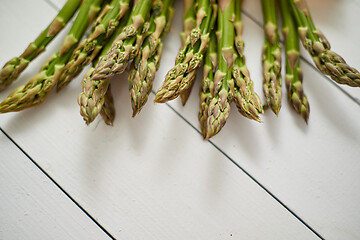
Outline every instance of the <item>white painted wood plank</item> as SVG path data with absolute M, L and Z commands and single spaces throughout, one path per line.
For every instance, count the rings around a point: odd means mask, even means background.
M 359 106 L 326 81 L 315 71 L 303 63 L 304 79 L 304 88 L 310 102 L 311 112 L 308 126 L 298 117 L 290 107 L 285 97 L 283 101 L 283 106 L 277 119 L 270 111 L 263 116 L 264 123 L 260 124 L 247 120 L 238 114 L 234 104 L 228 122 L 220 134 L 212 140 L 238 163 L 247 170 L 327 239 L 359 239 L 358 223 L 360 222 L 360 212 L 357 206 L 360 199 L 360 195 L 357 190 L 360 186 L 358 174 L 360 167 L 358 160 L 360 156 L 360 127 L 357 120 L 360 116 Z M 247 63 L 257 91 L 263 100 L 261 85 L 262 79 L 259 58 L 261 51 L 263 32 L 248 18 L 244 16 L 244 22 L 245 54 L 247 58 Z M 198 110 L 198 99 L 197 92 L 200 84 L 196 84 L 186 107 L 182 107 L 180 101 L 174 101 L 170 104 L 187 118 L 192 124 L 198 128 L 197 114 Z M 176 52 L 175 44 L 180 45 L 180 41 L 175 39 L 168 40 L 172 43 L 166 46 L 164 52 L 171 51 Z M 164 76 L 167 70 L 162 67 L 158 75 Z M 360 58 L 355 60 L 354 65 L 360 66 Z M 161 83 L 157 81 L 155 86 L 156 90 Z M 344 41 L 344 46 L 348 46 L 345 38 Z M 245 1 L 249 4 L 256 1 Z M 164 62 L 170 61 L 168 58 Z
M 117 110 L 121 115 L 112 129 L 100 122 L 90 127 L 85 127 L 81 119 L 75 117 L 78 110 L 69 96 L 77 92 L 72 90 L 67 94 L 56 96 L 55 100 L 64 104 L 55 110 L 50 103 L 39 107 L 36 113 L 28 111 L 19 114 L 7 115 L 0 120 L 1 124 L 27 152 L 91 214 L 117 238 L 123 239 L 227 239 L 231 236 L 252 239 L 317 239 L 317 237 L 208 143 L 202 142 L 190 127 L 164 105 L 150 105 L 137 120 L 130 117 L 129 101 L 119 100 Z M 120 96 L 127 95 L 125 84 L 116 84 L 114 90 Z
M 87 239 L 111 239 L 89 218 L 46 176 L 0 131 L 0 203 L 0 239 Z
M 207 142 L 202 141 L 194 130 L 165 105 L 155 105 L 150 103 L 136 119 L 131 118 L 126 79 L 123 75 L 114 85 L 118 115 L 114 127 L 106 127 L 99 118 L 90 127 L 86 127 L 78 113 L 76 97 L 80 89 L 80 77 L 60 94 L 53 94 L 47 102 L 36 108 L 17 113 L 2 115 L 0 119 L 0 126 L 48 173 L 79 203 L 118 239 L 231 239 L 232 237 L 254 239 L 318 239 L 314 234 Z M 11 41 L 6 48 L 2 47 L 1 51 L 7 56 L 12 55 Z M 174 54 L 170 51 L 165 54 L 164 59 L 174 59 Z M 39 64 L 35 63 L 27 72 L 34 73 Z M 178 24 L 172 32 L 177 40 Z M 16 32 L 9 31 L 10 36 L 19 36 Z M 165 69 L 170 66 L 164 62 Z M 3 98 L 7 93 L 1 93 Z
M 340 1 L 336 0 L 319 0 L 313 1 L 307 0 L 315 25 L 322 31 L 330 42 L 332 47 L 332 50 L 338 53 L 352 66 L 360 70 L 359 57 L 357 51 L 359 48 L 358 43 L 359 31 L 357 31 L 359 22 L 360 2 L 359 0 L 344 0 Z M 244 10 L 254 19 L 262 24 L 263 23 L 260 0 L 254 1 L 244 1 Z M 341 85 L 341 88 L 348 92 L 360 102 L 360 88 L 354 88 Z M 301 47 L 301 55 L 306 58 L 309 62 L 313 63 L 310 55 Z M 324 78 L 320 77 L 318 81 L 326 81 Z M 307 64 L 303 61 L 302 66 Z M 306 77 L 303 81 L 307 81 Z

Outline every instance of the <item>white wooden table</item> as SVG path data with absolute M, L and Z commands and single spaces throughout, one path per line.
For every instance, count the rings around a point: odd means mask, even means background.
M 293 112 L 285 98 L 278 118 L 268 111 L 263 117 L 263 125 L 250 121 L 239 115 L 233 106 L 228 122 L 221 132 L 210 141 L 202 141 L 197 120 L 198 104 L 197 83 L 185 109 L 178 100 L 163 104 L 153 104 L 154 94 L 135 120 L 131 116 L 126 74 L 113 79 L 113 92 L 115 96 L 117 116 L 113 127 L 107 127 L 99 117 L 89 127 L 83 123 L 76 100 L 80 89 L 81 76 L 59 94 L 53 93 L 43 105 L 21 112 L 0 115 L 0 239 L 180 239 L 285 239 L 339 239 L 360 240 L 360 123 L 360 90 L 334 84 L 315 69 L 307 53 L 303 50 L 304 87 L 310 102 L 311 112 L 308 126 Z M 1 40 L 0 49 L 0 65 L 20 53 L 52 19 L 65 0 L 2 0 L 0 7 Z M 308 1 L 316 23 L 332 43 L 333 50 L 342 54 L 351 65 L 360 68 L 359 26 L 360 22 L 360 0 L 314 0 Z M 263 41 L 262 18 L 259 1 L 249 0 L 244 3 L 244 19 L 247 63 L 257 91 L 262 99 L 260 54 Z M 159 87 L 164 76 L 173 63 L 180 44 L 182 2 L 177 1 L 175 18 L 171 31 L 165 39 L 164 53 L 154 86 L 154 91 Z M 58 48 L 66 33 L 66 29 L 10 88 L 0 93 L 2 99 L 37 72 L 42 63 Z

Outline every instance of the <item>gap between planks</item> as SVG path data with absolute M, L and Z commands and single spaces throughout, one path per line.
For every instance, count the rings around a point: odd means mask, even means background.
M 6 132 L 0 127 L 0 131 L 20 150 L 42 173 L 57 187 L 61 190 L 60 191 L 64 193 L 79 209 L 97 225 L 104 233 L 112 239 L 115 240 L 116 238 L 110 234 L 110 232 L 105 229 L 99 222 L 82 207 L 69 193 L 65 191 L 65 189 L 60 186 L 43 168 L 22 149 Z

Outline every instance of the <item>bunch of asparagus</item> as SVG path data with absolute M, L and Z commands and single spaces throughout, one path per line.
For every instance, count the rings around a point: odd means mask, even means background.
M 58 92 L 69 84 L 73 79 L 81 73 L 84 67 L 92 62 L 93 66 L 85 75 L 82 83 L 83 91 L 79 96 L 79 103 L 82 115 L 87 124 L 93 121 L 99 112 L 107 124 L 111 125 L 114 119 L 115 111 L 113 99 L 110 89 L 110 79 L 113 75 L 121 73 L 125 70 L 128 64 L 132 62 L 131 73 L 129 77 L 130 87 L 130 95 L 133 103 L 134 115 L 139 112 L 147 100 L 158 68 L 162 52 L 162 37 L 169 31 L 173 13 L 173 0 L 113 0 L 109 3 L 105 0 L 68 0 L 53 21 L 25 51 L 20 57 L 14 58 L 7 63 L 0 72 L 0 90 L 2 90 L 13 82 L 33 59 L 44 50 L 77 11 L 77 16 L 70 30 L 58 52 L 45 62 L 38 73 L 25 84 L 14 90 L 0 105 L 0 113 L 18 111 L 43 103 L 55 85 Z M 90 36 L 81 41 L 83 34 L 94 21 Z
M 253 82 L 245 64 L 244 43 L 242 39 L 241 0 L 195 1 L 189 0 L 185 5 L 184 31 L 181 36 L 183 40 L 183 44 L 175 61 L 175 65 L 168 73 L 162 85 L 156 94 L 155 102 L 165 102 L 183 95 L 188 96 L 193 81 L 200 61 L 204 58 L 203 77 L 200 92 L 200 100 L 199 121 L 204 139 L 208 139 L 218 133 L 225 124 L 230 112 L 230 103 L 234 101 L 239 112 L 246 117 L 261 122 L 259 115 L 263 113 L 263 110 L 269 108 L 278 116 L 281 106 L 282 95 L 281 56 L 281 47 L 277 19 L 277 8 L 279 4 L 283 25 L 283 32 L 285 40 L 286 66 L 285 82 L 289 100 L 293 108 L 307 123 L 310 111 L 309 104 L 302 85 L 302 72 L 300 66 L 299 44 L 302 43 L 312 56 L 316 65 L 324 74 L 328 75 L 338 83 L 356 87 L 360 86 L 360 75 L 358 71 L 350 66 L 337 54 L 331 51 L 329 43 L 320 31 L 316 29 L 304 0 L 279 0 L 277 5 L 277 0 L 261 0 L 262 9 L 264 20 L 264 35 L 265 39 L 262 56 L 263 74 L 263 90 L 266 104 L 262 106 L 259 96 L 254 92 Z M 212 25 L 215 15 L 210 9 L 215 9 L 214 4 L 218 5 L 216 21 Z M 206 21 L 210 22 L 209 27 Z
M 230 112 L 230 103 L 234 102 L 241 115 L 261 123 L 260 115 L 269 107 L 277 116 L 281 108 L 282 92 L 282 69 L 281 48 L 277 19 L 278 7 L 281 14 L 285 54 L 285 83 L 288 99 L 294 109 L 307 123 L 310 111 L 309 103 L 303 89 L 299 49 L 301 43 L 312 57 L 317 68 L 336 82 L 354 87 L 360 87 L 360 72 L 349 66 L 341 56 L 331 51 L 330 44 L 320 30 L 316 28 L 305 0 L 260 0 L 264 19 L 264 43 L 262 51 L 264 106 L 255 90 L 245 60 L 242 34 L 243 26 L 241 16 L 242 0 L 184 0 L 183 27 L 181 34 L 182 45 L 176 57 L 174 67 L 169 70 L 161 86 L 156 93 L 154 102 L 163 103 L 180 97 L 184 106 L 189 96 L 203 61 L 203 74 L 200 87 L 199 122 L 204 139 L 209 139 L 218 133 L 226 123 Z M 100 113 L 106 123 L 112 125 L 115 115 L 114 101 L 110 88 L 112 77 L 129 69 L 129 92 L 134 116 L 139 113 L 147 101 L 159 66 L 163 47 L 162 39 L 170 29 L 173 13 L 173 0 L 68 0 L 51 23 L 21 55 L 10 60 L 0 71 L 0 90 L 4 89 L 13 82 L 28 65 L 37 57 L 65 26 L 77 12 L 71 28 L 58 52 L 45 62 L 38 73 L 24 85 L 17 88 L 0 104 L 0 113 L 19 111 L 39 104 L 45 101 L 54 86 L 58 92 L 81 73 L 85 66 L 91 63 L 92 67 L 84 76 L 82 82 L 82 92 L 77 96 L 81 114 L 87 124 L 91 123 Z M 87 28 L 93 24 L 89 37 L 81 40 Z

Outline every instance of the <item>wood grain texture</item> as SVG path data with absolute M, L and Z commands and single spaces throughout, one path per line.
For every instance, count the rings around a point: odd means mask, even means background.
M 96 239 L 111 239 L 89 218 L 57 187 L 1 132 L 0 133 L 0 202 L 0 239 Z

